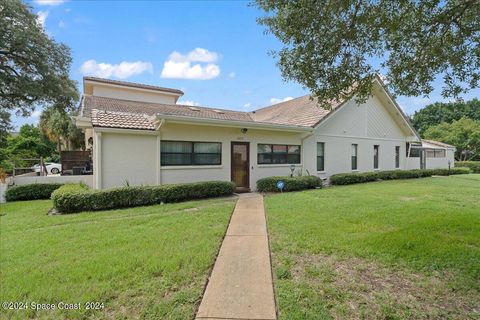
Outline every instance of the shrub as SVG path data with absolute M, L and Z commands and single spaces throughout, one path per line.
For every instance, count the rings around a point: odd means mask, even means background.
M 475 173 L 480 173 L 480 161 L 458 161 L 460 162 L 455 162 L 455 166 L 458 167 L 465 167 L 469 168 Z
M 473 172 L 471 168 L 465 167 L 456 167 L 451 169 L 450 172 L 451 175 L 462 174 L 469 174 Z
M 66 185 L 52 193 L 52 198 L 54 206 L 59 212 L 66 213 L 102 210 L 140 206 L 174 202 L 211 197 L 227 196 L 233 194 L 235 187 L 232 182 L 220 181 L 211 181 L 207 182 L 203 182 L 183 184 L 155 186 L 144 186 L 124 187 L 101 190 L 90 190 L 84 186 L 76 185 Z
M 5 195 L 7 201 L 35 200 L 40 199 L 49 199 L 52 193 L 64 184 L 53 184 L 55 183 L 47 184 L 43 184 L 40 183 L 36 184 L 31 184 L 9 187 Z
M 368 182 L 380 180 L 406 179 L 428 177 L 435 175 L 443 175 L 466 174 L 471 173 L 470 168 L 458 168 L 446 169 L 440 168 L 442 169 L 428 169 L 400 170 L 382 171 L 359 173 L 346 173 L 331 175 L 330 180 L 331 184 L 336 185 L 345 185 Z
M 301 176 L 295 177 L 275 176 L 264 178 L 257 180 L 257 192 L 280 192 L 276 185 L 278 181 L 282 180 L 285 184 L 283 191 L 293 191 L 309 189 L 318 188 L 322 186 L 322 182 L 320 178 L 316 176 Z

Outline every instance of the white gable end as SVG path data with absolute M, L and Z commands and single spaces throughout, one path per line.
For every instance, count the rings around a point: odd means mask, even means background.
M 391 105 L 387 107 L 385 103 L 380 100 L 377 92 L 364 103 L 359 105 L 352 99 L 335 111 L 317 127 L 317 134 L 323 134 L 370 138 L 395 139 L 404 139 L 411 135 L 408 131 L 408 127 L 403 119 L 401 114 Z M 401 127 L 403 124 L 405 129 Z
M 390 112 L 385 107 L 375 95 L 369 99 L 365 105 L 366 111 L 366 133 L 367 137 L 384 138 L 393 138 L 397 139 L 406 137 L 406 135 L 395 120 Z

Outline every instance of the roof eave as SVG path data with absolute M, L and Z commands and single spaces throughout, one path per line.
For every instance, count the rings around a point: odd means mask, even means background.
M 311 132 L 315 129 L 311 127 L 301 126 L 297 126 L 277 124 L 260 122 L 233 120 L 214 119 L 206 118 L 198 118 L 194 117 L 184 116 L 167 115 L 158 113 L 153 117 L 159 120 L 165 119 L 169 122 L 180 123 L 193 123 L 198 124 L 211 125 L 223 127 L 233 127 L 253 129 L 259 129 L 276 131 L 293 132 Z
M 85 85 L 90 83 L 91 84 L 98 84 L 111 87 L 120 88 L 127 88 L 138 91 L 145 92 L 161 93 L 166 95 L 170 95 L 174 96 L 178 98 L 184 95 L 184 92 L 180 90 L 172 89 L 168 88 L 164 88 L 164 90 L 160 89 L 146 88 L 135 86 L 123 84 L 118 84 L 106 82 L 86 77 L 84 77 L 83 82 L 83 86 L 85 89 Z

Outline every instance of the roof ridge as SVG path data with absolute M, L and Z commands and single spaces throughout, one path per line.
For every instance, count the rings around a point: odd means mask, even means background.
M 288 103 L 292 101 L 307 97 L 307 96 L 311 96 L 311 94 L 308 94 L 298 97 L 285 101 L 280 102 L 278 103 L 267 106 L 251 111 L 250 112 L 250 113 L 254 113 L 258 111 L 263 110 L 274 107 L 276 107 L 283 104 Z

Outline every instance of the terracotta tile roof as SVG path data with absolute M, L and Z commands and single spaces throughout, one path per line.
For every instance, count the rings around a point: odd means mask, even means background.
M 317 100 L 308 95 L 306 95 L 301 97 L 280 103 L 257 110 L 251 113 L 251 115 L 254 121 L 271 123 L 289 125 L 296 125 L 312 127 L 318 123 L 322 119 L 331 111 L 320 107 Z M 333 111 L 335 106 L 331 106 Z
M 428 144 L 439 147 L 446 148 L 455 148 L 455 146 L 440 142 L 431 140 L 422 139 L 422 146 L 429 146 L 425 144 Z
M 81 115 L 85 117 L 90 117 L 93 109 L 117 112 L 134 113 L 144 114 L 150 116 L 157 114 L 192 117 L 226 120 L 247 121 L 252 121 L 252 119 L 248 113 L 244 112 L 208 108 L 202 107 L 182 105 L 174 104 L 176 105 L 163 104 L 124 100 L 97 96 L 84 95 L 83 100 L 83 105 L 81 111 Z
M 183 95 L 184 93 L 183 91 L 176 89 L 168 88 L 157 86 L 142 84 L 123 81 L 114 80 L 102 78 L 92 77 L 83 77 L 84 81 L 92 81 L 109 84 L 119 85 L 129 87 L 144 89 L 161 91 L 174 93 L 176 94 Z
M 267 107 L 251 112 L 244 112 L 221 109 L 182 105 L 175 104 L 175 105 L 134 101 L 87 95 L 84 94 L 80 115 L 84 117 L 92 117 L 92 125 L 97 126 L 143 129 L 150 129 L 146 122 L 152 116 L 157 114 L 162 115 L 181 116 L 198 118 L 261 123 L 286 125 L 302 127 L 313 127 L 322 119 L 329 114 L 331 110 L 327 110 L 320 107 L 316 101 L 311 99 L 309 95 L 301 97 Z M 107 112 L 100 118 L 100 110 Z M 95 117 L 92 110 L 97 110 Z M 135 113 L 138 117 L 132 118 Z
M 118 128 L 129 129 L 152 130 L 156 130 L 154 125 L 146 114 L 136 113 L 132 113 L 109 111 L 93 109 L 91 112 L 92 125 L 95 127 L 99 127 Z

